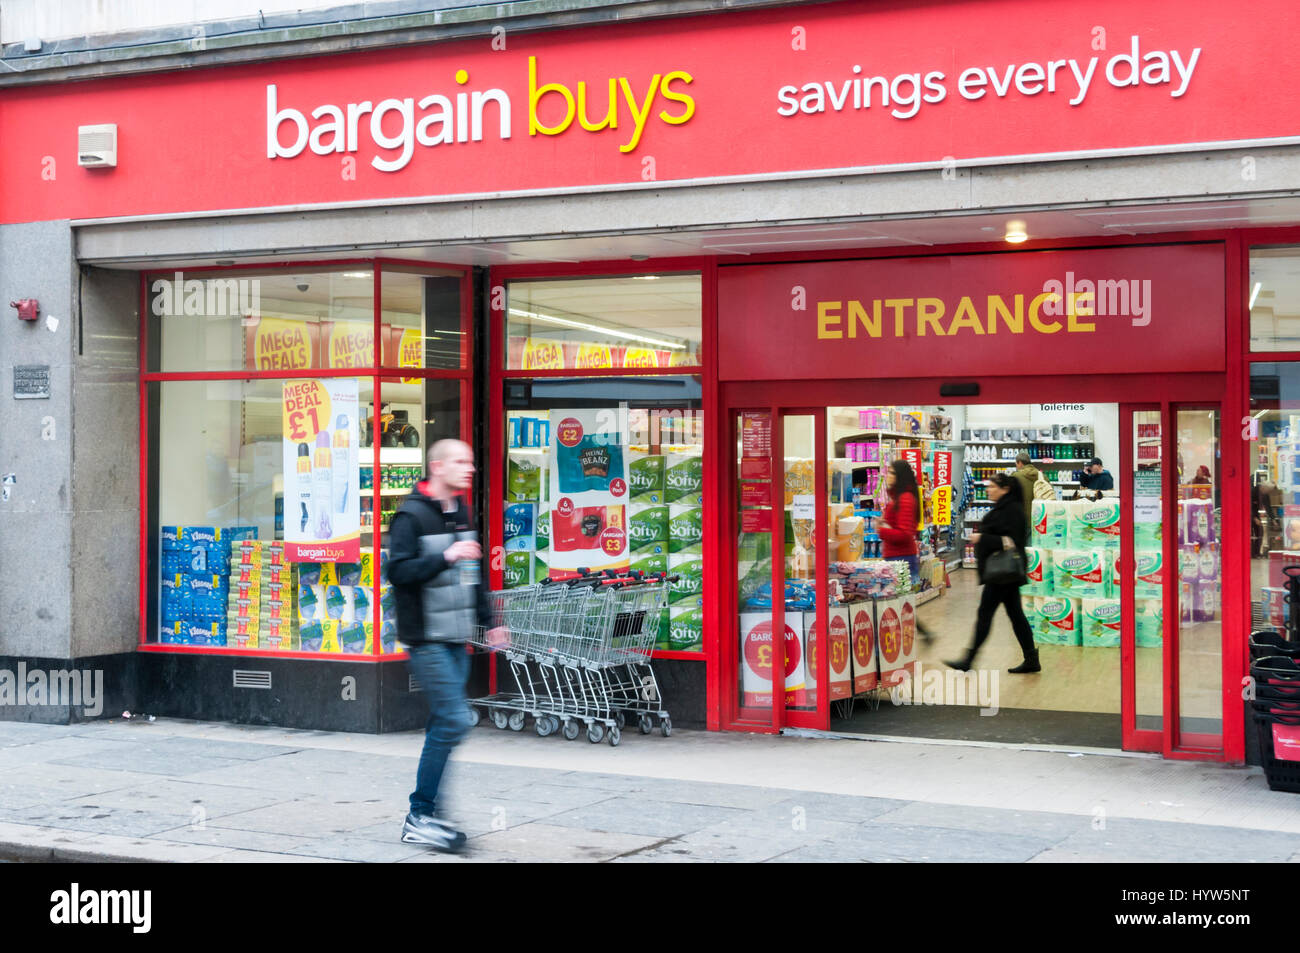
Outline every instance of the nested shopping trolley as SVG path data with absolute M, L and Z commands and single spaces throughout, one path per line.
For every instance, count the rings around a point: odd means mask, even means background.
M 643 734 L 650 734 L 657 722 L 664 737 L 671 735 L 671 718 L 664 706 L 650 661 L 671 580 L 662 575 L 608 574 L 555 581 L 489 593 L 493 627 L 502 627 L 509 633 L 505 644 L 488 645 L 486 628 L 476 629 L 474 643 L 504 653 L 517 690 L 469 700 L 471 723 L 477 725 L 485 713 L 497 727 L 522 731 L 530 716 L 540 737 L 560 732 L 569 740 L 576 739 L 585 728 L 588 740 L 595 745 L 606 739 L 613 746 L 620 744 L 622 728 L 633 718 Z

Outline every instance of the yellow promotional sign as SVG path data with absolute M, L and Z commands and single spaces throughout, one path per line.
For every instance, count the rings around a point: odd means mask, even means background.
M 564 354 L 562 344 L 557 341 L 530 337 L 526 340 L 523 355 L 522 370 L 541 370 L 564 369 Z
M 374 335 L 372 323 L 352 322 L 335 322 L 329 332 L 327 352 L 329 368 L 339 368 L 370 367 L 374 362 Z
M 948 485 L 935 488 L 931 496 L 933 522 L 937 525 L 950 525 L 952 521 L 952 504 L 953 488 Z
M 628 368 L 651 368 L 659 366 L 657 350 L 647 348 L 634 348 L 630 347 L 626 349 L 623 367 Z
M 297 443 L 314 440 L 319 433 L 328 429 L 331 425 L 332 404 L 330 395 L 323 380 L 285 381 L 283 388 L 283 432 L 287 440 Z
M 691 348 L 684 348 L 671 351 L 669 363 L 669 367 L 688 366 L 693 366 L 698 364 L 698 356 Z
M 611 352 L 608 345 L 587 343 L 579 346 L 575 365 L 576 369 L 610 368 L 613 366 Z
M 306 322 L 276 318 L 262 317 L 255 330 L 252 352 L 253 363 L 256 370 L 294 370 L 311 368 L 312 362 L 312 351 L 310 334 Z
M 423 368 L 423 340 L 419 329 L 408 328 L 403 330 L 399 343 L 399 354 L 398 367 Z M 417 383 L 418 379 L 408 378 L 402 380 L 402 383 Z

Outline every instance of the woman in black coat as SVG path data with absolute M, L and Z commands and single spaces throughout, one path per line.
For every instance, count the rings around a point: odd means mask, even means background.
M 978 573 L 983 587 L 977 618 L 973 643 L 962 660 L 945 663 L 956 670 L 966 671 L 971 668 L 975 655 L 988 636 L 996 609 L 1000 605 L 1005 606 L 1015 635 L 1025 656 L 1021 665 L 1008 669 L 1013 673 L 1033 673 L 1041 670 L 1031 628 L 1024 614 L 1020 599 L 1020 584 L 999 584 L 982 582 L 988 557 L 1004 548 L 1003 537 L 1010 538 L 1023 557 L 1029 531 L 1020 484 L 1011 474 L 997 473 L 992 478 L 988 487 L 988 497 L 995 504 L 982 520 L 973 536 Z

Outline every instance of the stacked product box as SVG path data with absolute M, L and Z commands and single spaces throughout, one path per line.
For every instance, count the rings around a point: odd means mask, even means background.
M 546 451 L 550 441 L 550 423 L 546 412 L 533 412 L 528 415 L 512 415 L 509 420 L 509 447 L 507 457 L 507 481 L 504 518 L 505 526 L 504 588 L 511 588 L 530 584 L 548 577 L 546 555 L 549 551 L 549 507 L 544 505 L 549 498 L 549 480 Z
M 159 633 L 161 642 L 168 644 L 223 646 L 227 644 L 227 605 L 232 541 L 256 538 L 255 527 L 165 526 L 161 528 Z
M 373 603 L 375 577 L 373 552 L 363 552 L 359 563 L 303 563 L 299 565 L 297 609 L 301 650 L 335 654 L 371 654 L 375 647 Z M 397 653 L 395 605 L 389 585 L 380 585 L 380 651 L 384 654 Z
M 1031 501 L 1031 540 L 1026 554 L 1029 584 L 1022 589 L 1022 601 L 1036 641 L 1048 644 L 1114 647 L 1119 645 L 1121 606 L 1116 579 L 1120 542 L 1120 499 L 1108 497 L 1097 501 Z
M 283 542 L 250 539 L 233 542 L 228 588 L 229 592 L 227 618 L 228 646 L 255 649 L 287 650 L 292 647 L 294 630 L 293 609 L 295 586 L 295 567 L 286 560 Z
M 648 573 L 668 572 L 669 568 L 669 536 L 670 512 L 667 500 L 667 453 L 651 453 L 648 445 L 630 445 L 629 450 L 629 515 L 628 519 L 630 567 L 633 571 Z M 673 647 L 672 619 L 674 614 L 683 615 L 690 606 L 677 604 L 674 600 L 687 598 L 680 589 L 669 594 L 669 606 L 663 609 L 657 622 L 656 649 L 667 650 Z M 684 627 L 678 631 L 680 645 L 686 637 L 686 631 Z

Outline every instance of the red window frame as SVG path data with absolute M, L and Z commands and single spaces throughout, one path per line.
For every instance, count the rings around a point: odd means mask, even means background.
M 382 348 L 376 347 L 375 362 L 367 368 L 319 369 L 290 372 L 246 370 L 220 371 L 149 371 L 149 287 L 157 278 L 171 277 L 177 269 L 144 271 L 140 275 L 139 308 L 139 421 L 140 445 L 139 468 L 140 512 L 138 651 L 159 653 L 377 662 L 407 658 L 407 652 L 382 653 L 380 591 L 382 566 L 379 546 L 375 546 L 375 569 L 371 606 L 375 637 L 371 653 L 343 654 L 211 646 L 166 645 L 149 640 L 150 626 L 149 599 L 150 510 L 149 433 L 150 385 L 178 381 L 321 379 L 346 377 L 372 380 L 373 387 L 372 408 L 381 405 L 384 379 L 456 380 L 460 385 L 460 438 L 472 443 L 472 403 L 474 394 L 473 285 L 470 269 L 461 265 L 382 257 L 197 267 L 182 269 L 187 276 L 207 276 L 233 271 L 249 273 L 327 268 L 331 270 L 364 267 L 371 270 L 373 278 L 372 309 L 374 340 L 380 342 L 383 305 L 382 283 L 385 270 L 396 269 L 419 273 L 438 271 L 458 276 L 460 291 L 461 362 L 458 369 L 401 368 L 383 364 Z M 373 441 L 374 491 L 382 490 L 379 440 Z

